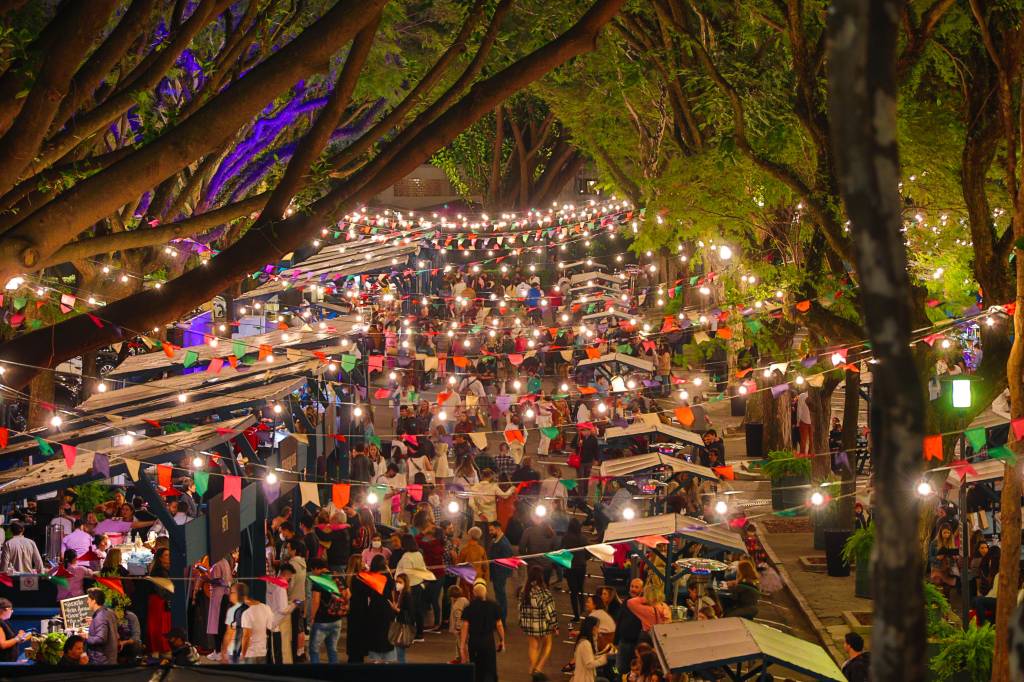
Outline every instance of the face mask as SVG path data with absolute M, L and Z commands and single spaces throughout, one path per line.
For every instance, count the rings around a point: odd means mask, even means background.
M 371 543 L 371 546 L 376 549 L 376 548 L 380 548 L 382 545 L 381 541 L 377 540 L 373 540 Z

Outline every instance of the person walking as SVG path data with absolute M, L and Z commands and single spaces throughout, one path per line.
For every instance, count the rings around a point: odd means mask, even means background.
M 338 664 L 338 643 L 341 632 L 341 618 L 349 612 L 344 593 L 336 594 L 316 582 L 312 582 L 310 594 L 310 612 L 311 630 L 309 646 L 309 659 L 312 664 L 320 664 L 320 646 L 325 643 L 328 662 L 332 664 Z M 313 576 L 327 576 L 329 566 L 324 558 L 313 558 L 308 565 Z
M 272 628 L 274 620 L 274 615 L 271 609 L 265 604 L 247 595 L 244 600 L 248 607 L 242 615 L 240 622 L 242 633 L 240 652 L 242 662 L 248 664 L 263 664 L 267 662 L 268 648 L 268 633 Z
M 570 595 L 571 606 L 573 614 L 573 622 L 578 622 L 583 611 L 584 599 L 583 592 L 587 558 L 584 551 L 572 551 L 572 564 L 565 572 L 565 576 Z M 572 550 L 582 547 L 586 544 L 583 540 L 581 522 L 576 518 L 572 518 L 569 522 L 567 530 L 562 539 L 561 548 Z
M 510 542 L 503 532 L 499 521 L 491 520 L 488 525 L 491 541 L 487 555 L 491 562 L 490 569 L 490 576 L 496 599 L 500 611 L 502 623 L 507 623 L 508 600 L 507 595 L 507 581 L 512 572 L 511 568 L 495 561 L 497 559 L 506 559 L 512 557 L 514 553 Z
M 481 579 L 486 583 L 490 576 L 490 568 L 486 551 L 479 542 L 483 534 L 479 527 L 473 526 L 466 531 L 466 537 L 459 553 L 457 563 L 469 563 L 476 571 L 477 579 Z M 471 593 L 473 587 L 468 582 L 462 581 L 463 593 Z
M 472 662 L 474 666 L 474 682 L 498 682 L 497 661 L 497 652 L 504 649 L 505 633 L 497 603 L 487 600 L 487 587 L 485 581 L 479 579 L 474 582 L 472 589 L 473 600 L 462 611 L 461 618 L 463 622 L 460 637 L 460 649 L 463 662 Z M 494 640 L 497 633 L 497 644 Z
M 377 577 L 367 577 L 374 582 L 384 580 L 383 587 L 380 591 L 370 586 L 359 577 L 353 583 L 353 608 L 357 600 L 365 615 L 364 622 L 367 651 L 366 656 L 368 661 L 384 662 L 397 660 L 397 652 L 389 640 L 389 629 L 396 615 L 391 606 L 395 589 L 395 581 L 387 572 L 387 562 L 382 555 L 376 555 L 371 562 L 369 572 Z
M 425 598 L 424 573 L 428 573 L 423 554 L 413 535 L 406 534 L 401 537 L 403 553 L 396 566 L 396 576 L 405 576 L 405 584 L 408 594 L 402 596 L 409 598 L 412 610 L 416 641 L 423 641 L 424 620 L 425 612 Z
M 395 579 L 395 588 L 391 598 L 391 606 L 395 616 L 395 621 L 401 625 L 403 631 L 417 626 L 417 599 L 409 585 L 409 576 L 405 574 L 398 574 Z M 401 640 L 396 640 L 392 642 L 395 650 L 397 662 L 404 664 L 406 660 L 406 653 L 409 643 Z
M 530 664 L 530 672 L 532 679 L 539 682 L 548 678 L 542 671 L 550 656 L 552 647 L 552 635 L 557 632 L 557 616 L 553 598 L 545 583 L 543 569 L 538 566 L 531 566 L 528 571 L 527 581 L 520 593 L 519 605 L 520 625 L 528 640 L 528 652 Z

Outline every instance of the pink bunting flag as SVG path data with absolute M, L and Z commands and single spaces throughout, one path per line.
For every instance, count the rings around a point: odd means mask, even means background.
M 9 322 L 12 327 L 17 327 L 21 325 L 25 318 L 23 314 L 18 313 L 11 316 Z
M 740 516 L 729 520 L 729 527 L 736 529 L 740 529 L 744 527 L 748 521 L 747 516 Z
M 86 313 L 87 316 L 92 322 L 95 326 L 102 329 L 104 326 L 101 320 L 96 316 L 90 313 Z
M 387 388 L 380 388 L 375 390 L 374 394 L 374 398 L 381 400 L 389 398 L 391 394 L 391 390 Z
M 73 468 L 77 454 L 77 450 L 76 446 L 65 444 L 61 444 L 62 449 L 66 465 L 69 470 Z
M 370 355 L 368 359 L 368 366 L 371 371 L 382 371 L 383 369 L 384 356 L 380 355 Z
M 235 429 L 224 427 L 217 427 L 215 431 L 219 435 L 233 435 L 239 432 Z
M 510 557 L 506 558 L 498 558 L 493 560 L 494 563 L 513 569 L 526 565 L 525 561 L 517 557 Z
M 423 488 L 422 484 L 409 484 L 406 489 L 409 496 L 412 501 L 417 503 L 421 501 L 423 497 Z
M 287 589 L 289 585 L 288 580 L 282 577 L 274 576 L 262 576 L 258 579 L 265 581 L 269 584 L 275 585 L 283 589 Z
M 224 360 L 220 358 L 213 358 L 210 362 L 207 368 L 207 373 L 214 374 L 219 374 L 224 364 Z
M 239 476 L 229 475 L 224 475 L 223 499 L 226 500 L 233 498 L 240 502 L 241 500 L 241 479 Z
M 403 434 L 401 437 L 402 440 L 410 444 L 415 447 L 418 446 L 418 438 L 416 435 L 408 434 Z
M 524 356 L 521 354 L 510 354 L 506 357 L 510 363 L 515 366 L 518 366 L 522 364 L 524 360 Z

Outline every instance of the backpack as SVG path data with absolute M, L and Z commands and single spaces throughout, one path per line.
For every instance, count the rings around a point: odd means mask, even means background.
M 333 618 L 337 618 L 347 616 L 349 612 L 349 599 L 346 591 L 343 591 L 341 595 L 330 594 L 326 606 L 326 611 L 327 615 Z

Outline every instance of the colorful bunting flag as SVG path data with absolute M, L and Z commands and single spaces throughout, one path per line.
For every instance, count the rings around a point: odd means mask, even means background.
M 241 479 L 239 476 L 231 475 L 223 475 L 223 499 L 226 500 L 234 498 L 241 503 Z
M 566 568 L 571 568 L 573 557 L 573 553 L 566 549 L 545 553 L 544 556 L 554 562 Z
M 332 485 L 332 501 L 335 507 L 340 509 L 348 505 L 350 498 L 350 484 L 344 483 L 337 483 Z
M 334 594 L 340 595 L 340 589 L 333 579 L 327 575 L 321 575 L 307 574 L 308 579 L 316 585 Z M 368 574 L 360 573 L 359 578 L 375 589 L 379 594 L 383 594 L 383 586 L 379 589 L 364 579 L 363 575 L 374 575 L 384 579 L 386 585 L 386 577 L 382 574 Z
M 364 571 L 357 574 L 357 578 L 380 595 L 383 595 L 387 582 L 387 576 L 380 573 L 373 573 Z M 320 576 L 308 575 L 311 580 Z M 326 590 L 330 588 L 325 586 Z
M 923 442 L 923 451 L 926 462 L 934 459 L 943 460 L 942 441 L 942 435 L 929 435 L 924 437 Z
M 54 450 L 50 443 L 40 437 L 36 436 L 35 435 L 34 439 L 41 454 L 45 456 L 49 456 L 53 454 Z
M 77 450 L 76 446 L 68 444 L 61 444 L 66 466 L 70 470 L 72 469 L 76 460 Z

